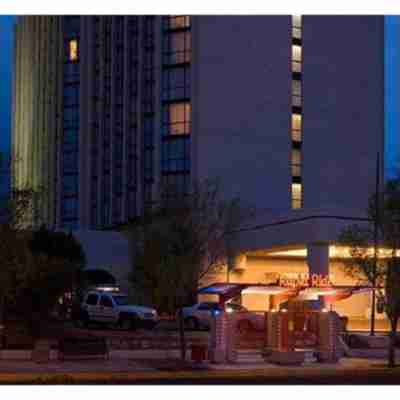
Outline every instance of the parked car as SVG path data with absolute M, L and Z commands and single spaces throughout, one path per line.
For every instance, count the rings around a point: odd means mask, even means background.
M 198 303 L 190 307 L 183 308 L 183 316 L 186 328 L 194 330 L 201 329 L 210 329 L 213 314 L 217 314 L 221 311 L 221 307 L 218 303 L 212 302 L 201 302 L 203 303 Z M 250 311 L 241 305 L 234 303 L 225 303 L 225 308 L 228 313 L 236 313 L 237 321 L 237 328 L 240 333 L 243 333 L 252 330 L 264 330 L 264 316 Z
M 147 307 L 129 304 L 128 296 L 118 291 L 90 290 L 84 294 L 82 303 L 77 307 L 72 310 L 72 318 L 78 326 L 86 326 L 91 322 L 106 324 L 127 329 L 143 328 L 152 329 L 159 321 L 158 315 L 155 309 Z

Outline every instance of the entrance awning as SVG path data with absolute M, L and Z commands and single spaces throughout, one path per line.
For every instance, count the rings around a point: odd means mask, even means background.
M 220 296 L 220 301 L 227 301 L 241 294 L 263 294 L 269 296 L 285 296 L 299 299 L 300 300 L 309 300 L 321 298 L 327 302 L 331 303 L 337 301 L 345 299 L 355 294 L 372 291 L 372 287 L 360 286 L 338 286 L 334 285 L 319 287 L 303 287 L 295 288 L 280 286 L 273 284 L 229 283 L 215 283 L 198 290 L 198 294 L 210 294 Z

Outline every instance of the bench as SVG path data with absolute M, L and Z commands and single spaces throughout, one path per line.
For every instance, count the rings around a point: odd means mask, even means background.
M 102 356 L 106 359 L 109 359 L 109 350 L 107 344 L 106 339 L 102 337 L 90 337 L 80 338 L 71 337 L 60 339 L 58 348 L 59 354 L 58 358 L 63 361 L 66 359 L 85 358 L 90 358 Z

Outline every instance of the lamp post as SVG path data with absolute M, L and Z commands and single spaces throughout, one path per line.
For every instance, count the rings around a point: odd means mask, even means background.
M 373 336 L 375 335 L 375 316 L 376 294 L 375 288 L 376 284 L 377 256 L 378 248 L 378 235 L 380 211 L 379 197 L 380 189 L 379 191 L 380 179 L 380 156 L 378 151 L 377 155 L 376 174 L 375 201 L 375 207 L 374 230 L 374 259 L 372 275 L 372 282 L 373 286 L 372 291 L 371 312 L 371 316 L 370 335 Z

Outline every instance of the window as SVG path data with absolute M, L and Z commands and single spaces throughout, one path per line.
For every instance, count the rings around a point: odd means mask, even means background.
M 302 20 L 302 16 L 300 15 L 293 15 L 292 18 L 292 23 L 293 27 L 300 28 L 301 28 Z
M 63 153 L 63 171 L 72 173 L 73 172 L 77 172 L 78 170 L 78 154 L 75 150 L 71 152 L 67 152 Z
M 178 100 L 190 97 L 190 69 L 185 67 L 176 67 L 174 68 L 168 68 L 163 71 L 163 100 L 168 101 Z
M 162 172 L 167 173 L 171 172 L 174 173 L 187 171 L 188 173 L 190 169 L 190 138 L 180 138 L 178 137 L 173 140 L 164 141 L 162 144 L 162 153 L 161 157 L 162 161 Z
M 300 142 L 302 139 L 302 115 L 300 114 L 292 114 L 292 141 L 296 142 Z
M 63 208 L 62 212 L 62 216 L 63 220 L 72 219 L 77 217 L 78 209 L 78 202 L 76 197 L 72 197 L 68 198 L 64 198 L 62 201 Z
M 302 115 L 300 114 L 292 114 L 292 129 L 295 130 L 301 130 L 302 126 Z
M 167 16 L 169 17 L 164 17 L 163 21 L 164 23 L 164 29 L 168 30 L 181 29 L 190 28 L 190 16 Z
M 78 193 L 78 179 L 76 175 L 65 175 L 63 178 L 63 192 L 65 195 L 76 194 Z
M 301 81 L 297 80 L 293 80 L 292 83 L 292 94 L 296 96 L 301 96 Z
M 68 63 L 64 64 L 64 82 L 67 83 L 77 83 L 79 80 L 79 64 L 77 63 Z
M 297 209 L 302 207 L 302 184 L 298 183 L 292 183 L 292 207 L 293 209 Z
M 191 105 L 188 101 L 184 103 L 173 103 L 166 105 L 164 109 L 163 128 L 164 135 L 177 135 L 190 134 Z
M 79 33 L 80 29 L 80 17 L 78 16 L 65 16 L 64 19 L 64 30 L 67 35 L 75 34 L 73 35 L 75 35 Z
M 100 306 L 111 308 L 113 307 L 113 303 L 111 299 L 108 296 L 102 295 L 100 299 Z
M 191 59 L 191 35 L 190 31 L 179 31 L 168 34 L 164 36 L 164 64 L 169 65 L 184 63 L 189 63 Z
M 78 61 L 78 41 L 74 39 L 69 41 L 69 60 L 74 62 Z
M 94 294 L 89 294 L 86 301 L 86 304 L 91 305 L 97 305 L 98 299 L 98 295 Z
M 300 177 L 301 175 L 301 151 L 298 149 L 292 149 L 292 161 L 291 159 L 292 165 L 292 176 L 295 177 Z
M 292 106 L 299 107 L 303 106 L 302 105 L 301 97 L 302 95 L 302 88 L 301 81 L 299 80 L 292 80 Z
M 292 72 L 301 72 L 302 52 L 302 47 L 299 45 L 292 45 Z
M 65 85 L 64 88 L 64 106 L 79 106 L 79 89 L 75 86 L 77 85 Z
M 302 37 L 302 32 L 300 28 L 294 27 L 292 29 L 292 37 L 295 39 L 299 39 L 299 41 Z

